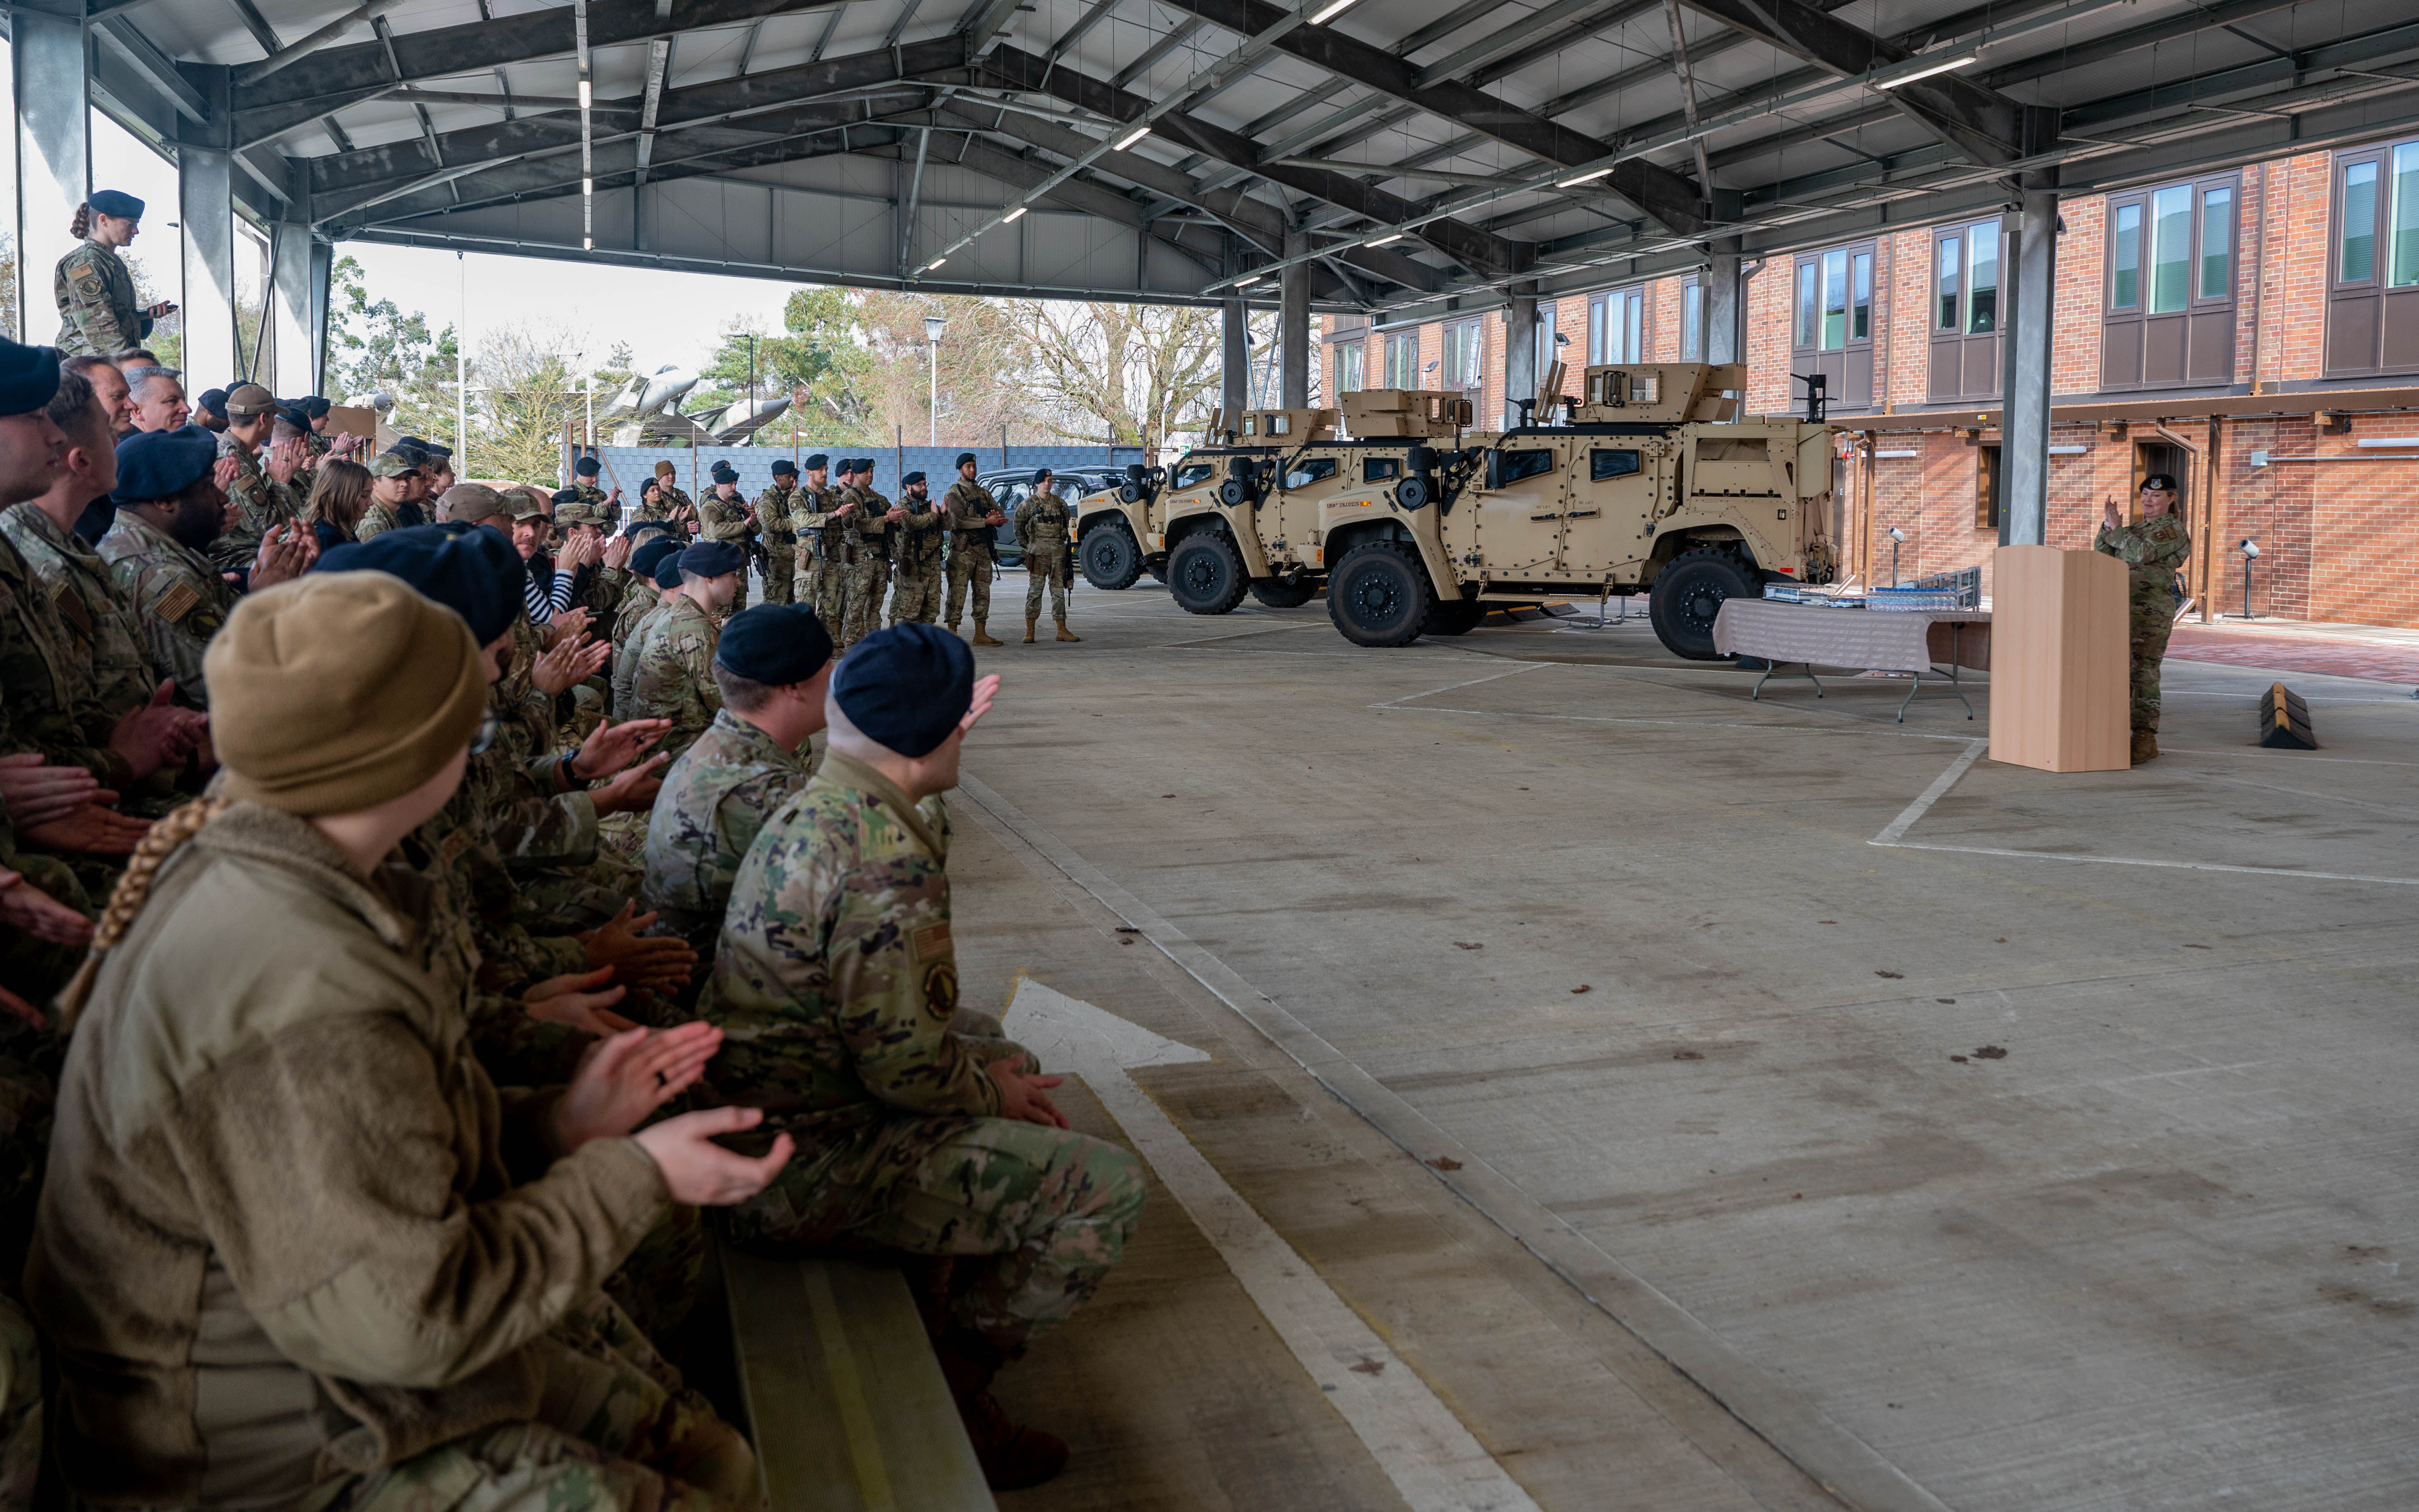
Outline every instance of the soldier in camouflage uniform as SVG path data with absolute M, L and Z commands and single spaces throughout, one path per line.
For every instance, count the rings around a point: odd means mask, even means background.
M 713 669 L 723 703 L 706 733 L 669 769 L 648 823 L 642 906 L 658 915 L 663 927 L 686 938 L 709 965 L 736 871 L 764 823 L 807 783 L 816 766 L 809 737 L 823 728 L 833 643 L 811 609 L 766 605 L 734 615 L 723 629 Z
M 31 1512 L 43 1445 L 42 1372 L 38 1335 L 16 1295 L 33 1222 L 49 1140 L 55 1083 L 66 1041 L 39 1020 L 39 1011 L 15 999 L 0 1002 L 0 1512 Z
M 796 567 L 797 602 L 815 610 L 827 628 L 836 628 L 843 601 L 836 583 L 844 523 L 838 513 L 846 490 L 830 486 L 826 455 L 815 453 L 805 460 L 805 482 L 792 499 L 792 515 L 800 546 Z
M 669 604 L 663 594 L 679 587 L 678 562 L 683 547 L 669 538 L 658 537 L 633 553 L 634 577 L 645 579 L 648 596 L 642 605 L 634 606 L 626 600 L 618 618 L 620 628 L 610 682 L 612 713 L 616 718 L 630 718 L 636 706 L 632 685 L 647 628 Z
M 175 312 L 175 304 L 162 303 L 139 308 L 131 276 L 117 253 L 137 236 L 145 202 L 121 191 L 95 192 L 76 212 L 70 233 L 85 240 L 60 260 L 54 271 L 54 295 L 61 322 L 57 349 L 64 355 L 107 356 L 140 346 L 151 332 L 155 319 Z
M 771 466 L 772 485 L 756 497 L 753 507 L 762 531 L 765 558 L 765 602 L 787 606 L 796 602 L 795 586 L 799 535 L 797 523 L 792 517 L 793 501 L 797 494 L 797 466 L 788 458 L 777 458 Z
M 1068 502 L 1056 494 L 1049 469 L 1038 471 L 1032 493 L 1018 506 L 1014 530 L 1028 571 L 1025 643 L 1033 643 L 1046 582 L 1056 625 L 1056 640 L 1071 642 L 1081 640 L 1067 627 L 1067 597 L 1072 517 Z
M 2191 541 L 2179 509 L 2177 486 L 2173 476 L 2155 472 L 2145 479 L 2140 489 L 2140 518 L 2133 524 L 2122 523 L 2113 501 L 2104 506 L 2103 526 L 2095 542 L 2096 550 L 2118 557 L 2128 568 L 2131 686 L 2132 761 L 2134 764 L 2156 758 L 2161 709 L 2161 665 L 2179 605 L 2178 574 L 2190 559 Z
M 1002 1489 L 1039 1483 L 1064 1464 L 1063 1443 L 1009 1422 L 988 1389 L 995 1371 L 1086 1299 L 1120 1255 L 1143 1204 L 1143 1169 L 1131 1153 L 1068 1130 L 1029 1052 L 997 1037 L 996 1021 L 961 1022 L 946 864 L 950 828 L 940 794 L 955 783 L 963 726 L 981 714 L 997 679 L 976 690 L 971 649 L 934 626 L 908 624 L 870 636 L 833 672 L 828 756 L 817 776 L 768 823 L 738 869 L 701 1015 L 729 1032 L 697 1093 L 701 1101 L 763 1107 L 763 1129 L 794 1133 L 798 1156 L 772 1186 L 730 1213 L 734 1242 L 789 1246 L 849 1242 L 955 1259 L 935 1349 L 991 1484 Z
M 290 441 L 269 448 L 264 462 L 257 455 L 275 426 L 275 401 L 265 388 L 246 383 L 231 391 L 227 399 L 228 429 L 220 439 L 220 455 L 237 459 L 237 476 L 225 491 L 238 511 L 238 522 L 209 547 L 208 557 L 221 570 L 248 571 L 266 533 L 280 524 L 300 526 L 304 515 L 304 501 L 293 491 L 290 482 L 300 463 L 297 445 Z
M 996 646 L 1003 643 L 987 635 L 987 622 L 994 567 L 992 551 L 995 526 L 1007 523 L 1007 517 L 989 490 L 977 482 L 978 464 L 975 453 L 965 452 L 957 456 L 958 480 L 950 486 L 944 499 L 945 526 L 949 540 L 947 571 L 946 620 L 949 630 L 956 633 L 971 583 L 974 633 L 970 643 L 978 646 Z
M 575 463 L 573 487 L 580 494 L 580 501 L 596 511 L 597 517 L 609 529 L 617 529 L 621 522 L 621 490 L 617 485 L 609 493 L 597 486 L 602 465 L 597 458 L 592 455 L 579 457 Z
M 898 527 L 905 518 L 904 511 L 871 487 L 872 460 L 857 457 L 851 490 L 858 507 L 851 513 L 844 530 L 843 548 L 846 605 L 837 642 L 843 651 L 879 627 L 885 594 L 889 585 Z
M 717 614 L 733 597 L 745 562 L 739 548 L 725 542 L 702 542 L 686 548 L 678 558 L 679 587 L 664 591 L 665 606 L 646 625 L 636 655 L 631 682 L 632 710 L 638 717 L 670 720 L 670 730 L 660 749 L 676 760 L 703 733 L 721 705 L 710 670 L 717 639 Z
M 655 464 L 651 483 L 643 486 L 637 518 L 662 520 L 672 524 L 676 535 L 686 540 L 694 538 L 698 532 L 698 511 L 686 493 L 674 485 L 675 468 L 670 460 L 661 460 Z M 648 486 L 654 487 L 655 497 L 650 501 L 644 496 Z
M 924 472 L 915 471 L 902 477 L 901 506 L 905 515 L 894 531 L 896 575 L 889 613 L 889 624 L 933 623 L 938 617 L 942 589 L 942 555 L 946 538 L 944 515 L 930 498 Z
M 355 540 L 364 542 L 386 531 L 421 526 L 431 522 L 424 507 L 426 477 L 420 458 L 398 446 L 369 458 L 364 465 L 371 475 L 371 500 L 355 530 Z
M 737 486 L 737 472 L 727 461 L 717 461 L 711 470 L 712 486 L 700 506 L 700 539 L 728 542 L 740 549 L 744 557 L 737 591 L 728 611 L 733 613 L 747 608 L 747 570 L 744 560 L 753 556 L 759 519 L 754 508 L 742 497 Z

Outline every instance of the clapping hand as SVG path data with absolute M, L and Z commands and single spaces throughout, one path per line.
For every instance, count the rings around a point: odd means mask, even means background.
M 571 763 L 571 773 L 583 780 L 595 780 L 623 771 L 670 732 L 670 720 L 662 718 L 649 718 L 602 724 L 587 737 Z
M 637 1026 L 632 1021 L 607 1011 L 625 995 L 625 987 L 606 984 L 614 974 L 610 966 L 589 972 L 561 975 L 539 982 L 523 993 L 520 1002 L 530 1017 L 538 1021 L 563 1025 L 603 1037 L 622 1033 Z
M 11 821 L 21 828 L 64 818 L 85 805 L 116 801 L 114 793 L 104 799 L 98 779 L 83 766 L 47 764 L 41 752 L 30 751 L 0 757 L 0 801 Z
M 247 581 L 254 592 L 298 578 L 308 571 L 320 553 L 316 533 L 299 523 L 287 522 L 275 526 L 264 535 Z
M 960 722 L 959 729 L 962 733 L 970 733 L 975 726 L 989 711 L 995 698 L 1001 680 L 999 674 L 991 674 L 978 679 L 973 687 L 970 707 Z
M 675 936 L 649 936 L 639 933 L 657 919 L 655 912 L 634 917 L 635 904 L 626 903 L 611 921 L 582 936 L 591 968 L 615 966 L 618 980 L 635 988 L 661 992 L 672 991 L 687 981 L 698 957 L 688 943 Z
M 695 1022 L 660 1031 L 637 1026 L 590 1047 L 555 1106 L 554 1122 L 559 1148 L 568 1153 L 593 1138 L 625 1135 L 660 1106 L 684 1092 L 701 1078 L 705 1064 L 720 1047 L 723 1031 L 709 1024 Z
M 0 921 L 44 941 L 69 947 L 81 947 L 90 942 L 94 925 L 80 911 L 59 903 L 14 872 L 0 871 Z M 39 1013 L 31 1021 L 40 1023 Z
M 567 636 L 539 656 L 531 672 L 532 684 L 551 699 L 598 672 L 613 654 L 609 641 L 591 640 L 582 636 Z

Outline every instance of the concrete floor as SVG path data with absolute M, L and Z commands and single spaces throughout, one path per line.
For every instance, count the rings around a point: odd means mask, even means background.
M 1825 677 L 1828 695 L 1668 657 L 1642 625 L 1513 625 L 1387 653 L 1344 643 L 1320 605 L 1191 618 L 1147 580 L 1124 594 L 1077 593 L 1078 646 L 1012 644 L 985 657 L 1007 685 L 969 749 L 952 866 L 968 1004 L 997 1009 L 1020 972 L 1214 1057 L 1133 1074 L 1210 1164 L 1544 1508 L 2406 1508 L 2419 1504 L 2419 1286 L 2398 1274 L 2419 1253 L 2413 1198 L 2419 707 L 2403 687 L 2297 673 L 2324 748 L 2302 754 L 2252 748 L 2260 670 L 2171 662 L 2162 760 L 2135 772 L 2057 777 L 1979 761 L 1916 810 L 1987 733 L 1988 709 L 1927 699 L 1892 722 L 1903 682 Z M 1357 1436 L 1177 1202 L 1159 1191 L 1136 1251 L 1088 1312 L 1006 1380 L 1011 1404 L 1075 1443 L 1067 1478 L 1003 1506 L 1336 1508 L 1502 1504 L 1406 1488 L 1395 1446 Z M 1079 1097 L 1085 1125 L 1114 1136 L 1108 1114 Z

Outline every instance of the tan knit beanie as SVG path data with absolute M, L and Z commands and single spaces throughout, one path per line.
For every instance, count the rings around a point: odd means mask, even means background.
M 487 668 L 462 617 L 386 573 L 359 571 L 313 574 L 242 598 L 210 644 L 205 658 L 215 748 L 225 773 L 225 794 L 304 816 L 361 810 L 408 792 L 434 777 L 475 734 L 488 701 Z

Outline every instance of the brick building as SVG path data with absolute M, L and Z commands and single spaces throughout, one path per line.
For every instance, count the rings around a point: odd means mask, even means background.
M 2165 471 L 2180 478 L 2196 540 L 2189 587 L 2222 612 L 2242 609 L 2245 537 L 2257 543 L 2250 607 L 2284 617 L 2419 627 L 2419 136 L 2404 136 L 2064 202 L 2058 248 L 2048 538 L 2053 546 L 2088 546 L 2107 499 L 2128 506 L 2141 475 Z M 1997 538 L 2001 291 L 2011 276 L 1999 223 L 1988 219 L 1917 228 L 1765 258 L 1747 276 L 1743 338 L 1753 413 L 1804 409 L 1790 375 L 1823 374 L 1843 441 L 1834 507 L 1849 566 L 1866 581 L 1890 573 L 1889 528 L 1903 531 L 1902 575 L 1987 563 Z M 1488 421 L 1503 414 L 1505 315 L 1498 309 L 1410 327 L 1330 316 L 1325 340 L 1327 393 L 1361 387 L 1461 388 Z M 1703 291 L 1695 273 L 1632 281 L 1539 302 L 1538 372 L 1560 354 L 1571 393 L 1589 363 L 1703 360 Z

